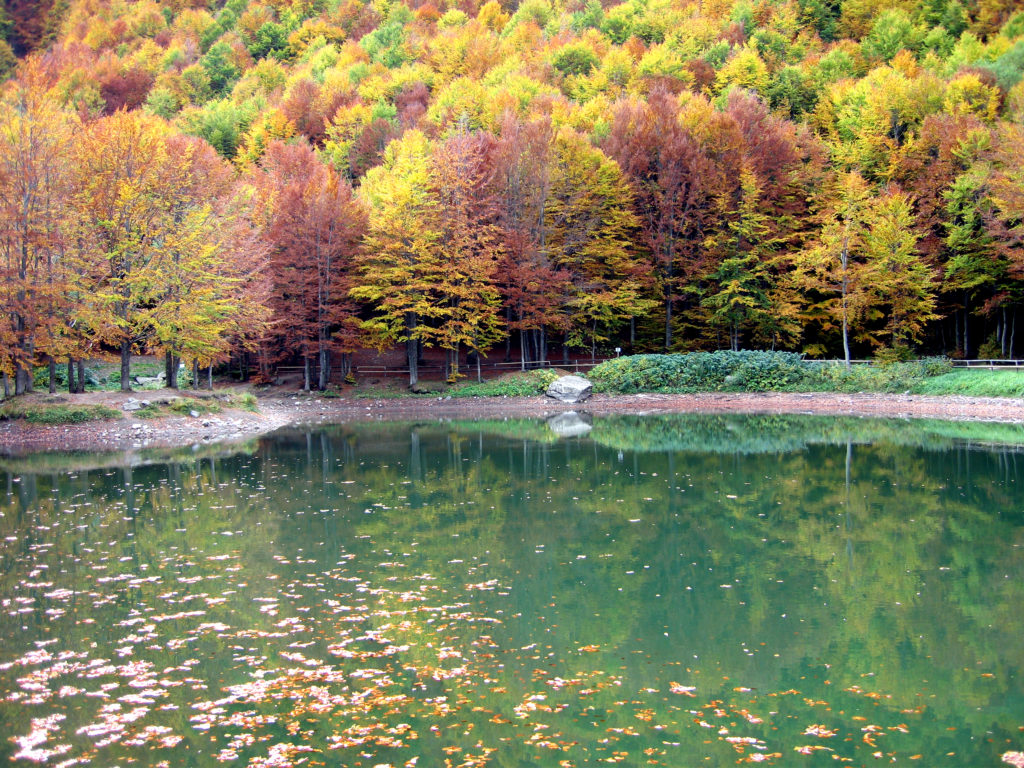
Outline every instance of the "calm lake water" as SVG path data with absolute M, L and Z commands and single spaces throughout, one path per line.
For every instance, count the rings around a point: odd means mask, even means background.
M 282 433 L 228 454 L 187 453 L 133 468 L 105 466 L 103 457 L 41 457 L 0 463 L 0 760 L 67 766 L 572 766 L 603 763 L 679 766 L 890 764 L 996 766 L 1005 751 L 1024 749 L 1024 453 L 988 441 L 1024 443 L 1022 428 L 803 417 L 688 416 L 603 418 L 590 424 L 518 420 L 437 424 L 371 424 Z

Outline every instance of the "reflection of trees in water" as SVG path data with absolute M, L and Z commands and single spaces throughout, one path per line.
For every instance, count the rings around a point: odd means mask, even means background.
M 687 725 L 671 737 L 699 755 L 710 750 L 667 684 L 697 685 L 701 701 L 750 702 L 817 723 L 873 708 L 875 702 L 842 690 L 856 686 L 888 696 L 872 711 L 903 720 L 923 702 L 930 717 L 976 736 L 1017 726 L 1013 715 L 1024 707 L 1013 673 L 1023 662 L 1013 610 L 1022 602 L 1021 516 L 1014 452 L 951 448 L 950 436 L 888 423 L 872 445 L 869 421 L 717 417 L 595 420 L 592 439 L 526 439 L 545 424 L 525 420 L 443 425 L 373 425 L 288 433 L 262 444 L 256 455 L 66 475 L 8 475 L 0 505 L 0 536 L 18 536 L 0 549 L 0 590 L 37 599 L 22 637 L 8 624 L 5 646 L 58 636 L 65 647 L 114 651 L 130 630 L 116 625 L 169 592 L 168 613 L 202 600 L 205 616 L 158 624 L 163 651 L 136 646 L 136 657 L 173 667 L 198 658 L 192 676 L 211 682 L 206 694 L 172 687 L 166 700 L 180 705 L 173 727 L 197 747 L 208 742 L 190 726 L 188 708 L 198 694 L 214 701 L 224 686 L 250 680 L 252 663 L 280 671 L 290 641 L 276 625 L 288 617 L 310 622 L 302 654 L 347 669 L 328 649 L 353 628 L 386 633 L 392 644 L 408 648 L 379 662 L 405 700 L 394 715 L 342 707 L 311 725 L 322 739 L 357 718 L 400 718 L 416 712 L 424 740 L 430 716 L 423 701 L 441 695 L 483 709 L 465 746 L 543 721 L 581 743 L 610 728 L 636 726 L 635 712 L 650 706 L 659 718 Z M 42 588 L 24 588 L 29 568 L 43 566 L 53 586 L 78 590 L 65 617 L 46 617 Z M 572 718 L 542 710 L 520 725 L 509 708 L 538 691 L 569 706 Z M 110 576 L 160 574 L 161 582 L 110 582 L 110 602 L 97 606 L 94 565 Z M 757 697 L 790 689 L 832 705 L 832 713 L 813 711 Z M 196 622 L 221 622 L 246 635 L 232 640 L 201 632 L 180 648 L 166 642 L 190 634 Z M 442 643 L 466 660 L 466 675 L 433 679 Z M 903 739 L 917 751 L 939 755 L 936 733 L 917 727 Z M 520 740 L 495 754 L 491 763 L 515 765 L 533 754 Z M 281 683 L 295 708 L 309 707 L 307 677 Z M 572 686 L 558 692 L 545 682 L 555 675 L 596 687 L 584 700 Z M 253 597 L 278 599 L 278 615 L 270 616 Z M 461 612 L 501 620 L 484 624 L 451 618 Z M 87 724 L 90 712 L 70 710 L 69 726 Z M 209 606 L 201 595 L 220 595 L 226 585 L 237 591 Z M 358 624 L 341 608 L 364 605 Z M 768 723 L 749 732 L 776 741 Z M 11 712 L 17 733 L 31 714 Z M 453 713 L 433 720 L 451 724 L 469 715 Z M 324 609 L 325 596 L 341 603 L 336 614 Z M 514 721 L 512 725 L 489 722 L 494 712 Z
M 994 643 L 1007 664 L 1018 662 L 1009 640 L 1016 626 L 1005 614 L 1014 603 L 1003 587 L 1021 588 L 1013 543 L 1020 524 L 999 514 L 1013 497 L 1013 487 L 1004 485 L 1013 452 L 960 449 L 942 453 L 908 449 L 906 445 L 950 445 L 948 436 L 908 432 L 905 425 L 890 424 L 883 437 L 896 436 L 899 444 L 868 445 L 871 423 L 860 420 L 815 420 L 782 443 L 800 442 L 802 451 L 765 454 L 715 452 L 625 453 L 604 448 L 608 425 L 598 418 L 593 440 L 538 444 L 524 439 L 487 440 L 470 425 L 415 432 L 416 504 L 394 480 L 403 468 L 393 464 L 363 478 L 367 495 L 389 507 L 359 527 L 375 540 L 418 541 L 415 556 L 427 566 L 482 552 L 506 552 L 506 560 L 536 564 L 529 572 L 503 572 L 498 580 L 513 582 L 518 607 L 553 605 L 559 628 L 551 646 L 560 653 L 582 638 L 602 637 L 604 646 L 621 653 L 633 637 L 650 635 L 650 627 L 663 627 L 700 655 L 717 655 L 750 676 L 775 675 L 760 682 L 779 688 L 788 674 L 810 660 L 845 660 L 847 668 L 833 672 L 833 683 L 857 684 L 863 672 L 872 672 L 904 706 L 915 707 L 922 679 L 964 686 L 959 671 L 992 656 Z M 794 417 L 764 417 L 747 433 L 742 419 L 728 417 L 732 441 L 774 446 L 768 427 L 790 424 Z M 768 664 L 738 649 L 730 638 L 751 636 L 779 650 L 782 661 Z M 650 438 L 679 431 L 690 419 L 635 419 L 636 432 Z M 792 605 L 801 593 L 821 597 L 799 605 L 805 627 L 794 635 Z M 1006 533 L 981 551 L 972 546 L 1001 528 Z M 962 698 L 932 703 L 932 707 L 966 709 Z M 624 579 L 622 563 L 640 564 L 638 572 Z M 940 570 L 958 563 L 963 582 Z M 707 446 L 703 433 L 691 431 L 686 439 Z M 533 628 L 522 627 L 524 634 L 508 641 L 525 643 Z M 724 597 L 742 590 L 745 606 Z M 717 416 L 704 428 L 723 432 Z M 736 591 L 724 592 L 719 585 L 732 580 Z M 490 423 L 486 432 L 501 432 L 501 424 Z M 574 558 L 589 552 L 586 567 Z M 943 493 L 943 486 L 956 486 L 956 494 Z M 457 567 L 444 576 L 457 579 Z

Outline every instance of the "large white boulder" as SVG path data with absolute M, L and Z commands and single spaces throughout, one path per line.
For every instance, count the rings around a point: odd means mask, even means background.
M 585 401 L 592 393 L 592 384 L 585 378 L 573 375 L 558 377 L 546 390 L 546 395 L 565 403 L 575 403 Z

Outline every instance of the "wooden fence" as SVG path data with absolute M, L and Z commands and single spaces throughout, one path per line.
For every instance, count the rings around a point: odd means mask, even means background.
M 1024 360 L 1018 359 L 953 359 L 949 361 L 954 368 L 1003 369 L 1024 368 Z M 840 359 L 829 359 L 827 360 L 810 360 L 809 362 L 823 365 L 828 364 L 837 364 L 842 365 L 844 361 Z M 867 359 L 850 360 L 851 365 L 878 365 L 878 361 Z
M 567 363 L 557 360 L 532 361 L 523 365 L 520 361 L 500 362 L 481 362 L 481 371 L 491 376 L 523 370 L 554 368 L 578 373 L 587 371 L 610 358 L 597 358 L 592 361 L 589 357 L 572 359 Z M 950 362 L 954 368 L 970 368 L 996 370 L 1024 368 L 1024 359 L 955 359 Z M 353 365 L 353 373 L 357 376 L 409 376 L 408 366 L 392 366 L 377 364 Z M 443 364 L 430 362 L 420 364 L 417 369 L 421 377 L 427 379 L 443 376 L 445 369 Z M 302 375 L 303 366 L 277 366 L 277 375 Z M 469 378 L 475 377 L 475 365 L 460 364 L 459 372 Z M 808 360 L 808 362 L 821 365 L 841 365 L 845 362 L 840 359 Z M 850 360 L 851 365 L 878 365 L 877 361 L 869 359 Z M 340 365 L 337 370 L 332 370 L 331 379 L 341 378 Z
M 481 361 L 480 366 L 482 372 L 489 375 L 508 373 L 524 370 L 533 370 L 549 368 L 578 372 L 589 370 L 608 358 L 596 358 L 592 361 L 589 357 L 572 359 L 567 363 L 557 360 L 532 361 L 524 364 L 519 361 L 501 362 L 491 362 Z M 353 374 L 358 377 L 369 376 L 409 376 L 408 366 L 390 366 L 378 364 L 353 365 Z M 417 367 L 420 377 L 426 379 L 443 376 L 446 367 L 441 363 L 420 363 Z M 277 366 L 275 370 L 278 376 L 289 375 L 302 375 L 304 366 Z M 476 365 L 461 363 L 459 369 L 460 373 L 469 378 L 475 377 Z M 331 381 L 341 377 L 341 370 L 339 366 L 331 371 Z

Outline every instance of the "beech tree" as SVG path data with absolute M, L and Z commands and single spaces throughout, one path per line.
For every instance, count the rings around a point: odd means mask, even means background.
M 80 126 L 74 147 L 74 193 L 72 197 L 74 256 L 76 263 L 76 287 L 83 299 L 79 313 L 102 340 L 120 349 L 122 391 L 131 389 L 130 356 L 145 342 L 147 327 L 142 314 L 149 289 L 148 278 L 143 278 L 146 267 L 168 236 L 173 238 L 176 223 L 168 213 L 169 198 L 183 181 L 182 169 L 168 151 L 168 128 L 160 119 L 137 113 L 119 112 L 88 125 Z
M 475 355 L 479 379 L 479 360 L 484 351 L 502 338 L 505 332 L 500 323 L 500 296 L 495 280 L 502 244 L 501 233 L 495 223 L 496 214 L 492 180 L 494 173 L 493 157 L 495 142 L 491 135 L 462 130 L 436 147 L 433 157 L 433 192 L 438 202 L 438 246 L 446 258 L 448 268 L 442 273 L 440 284 L 434 288 L 440 302 L 425 313 L 436 320 L 438 344 L 452 353 L 448 379 L 453 380 L 458 376 L 459 346 L 466 346 Z
M 438 243 L 437 202 L 431 191 L 431 151 L 425 135 L 418 131 L 409 131 L 388 146 L 382 165 L 367 171 L 359 192 L 369 207 L 371 216 L 363 251 L 357 259 L 359 278 L 351 296 L 373 305 L 375 315 L 362 325 L 372 343 L 381 347 L 396 342 L 405 342 L 410 388 L 418 383 L 419 344 L 430 337 L 429 328 L 420 321 L 432 310 L 431 290 L 446 268 Z
M 995 256 L 1006 269 L 1006 278 L 999 287 L 997 296 L 993 297 L 986 309 L 991 314 L 998 310 L 1000 319 L 998 334 L 1003 353 L 1012 355 L 1016 313 L 1016 308 L 1024 297 L 1021 280 L 1024 275 L 1024 132 L 1019 125 L 1006 125 L 999 131 L 993 154 L 994 173 L 991 180 L 991 207 L 986 214 L 986 228 L 995 245 Z M 1013 315 L 1007 320 L 1007 308 Z
M 165 352 L 167 387 L 176 388 L 179 359 L 192 362 L 195 369 L 226 361 L 234 344 L 249 345 L 260 332 L 266 317 L 265 307 L 256 294 L 266 250 L 247 217 L 227 165 L 209 145 L 194 138 L 172 135 L 167 138 L 168 150 L 183 171 L 176 189 L 166 202 L 172 222 L 164 238 L 149 260 L 140 266 L 138 278 L 141 296 L 140 325 L 145 331 L 147 349 Z
M 894 349 L 907 347 L 919 341 L 927 322 L 936 319 L 934 285 L 935 277 L 930 267 L 919 258 L 916 245 L 918 236 L 914 228 L 912 205 L 909 197 L 905 193 L 891 192 L 871 200 L 867 208 L 863 246 L 868 271 L 869 289 L 875 299 L 873 306 L 885 314 L 884 335 Z
M 52 367 L 56 356 L 67 348 L 61 344 L 61 312 L 66 290 L 60 224 L 63 218 L 67 179 L 66 158 L 69 135 L 69 118 L 56 108 L 42 71 L 31 66 L 15 84 L 9 97 L 0 102 L 0 308 L 0 370 L 5 378 L 13 375 L 16 395 L 32 389 L 32 367 L 40 354 L 48 357 Z
M 616 159 L 629 178 L 634 191 L 645 243 L 651 254 L 662 286 L 665 317 L 664 349 L 672 349 L 674 310 L 682 292 L 682 287 L 693 279 L 700 243 L 703 239 L 707 216 L 715 193 L 715 167 L 696 139 L 679 121 L 677 98 L 658 89 L 644 102 L 623 102 L 616 110 L 607 146 L 610 155 Z
M 496 148 L 495 201 L 497 220 L 504 243 L 497 280 L 503 297 L 508 331 L 519 335 L 521 368 L 525 368 L 528 362 L 546 360 L 548 331 L 567 333 L 571 320 L 560 310 L 572 292 L 572 275 L 569 269 L 556 265 L 546 247 L 549 223 L 544 214 L 550 193 L 551 148 L 553 135 L 549 121 L 539 120 L 525 123 L 506 113 L 502 123 L 500 139 Z M 567 354 L 566 344 L 562 354 Z
M 745 168 L 741 173 L 739 198 L 736 204 L 735 214 L 726 224 L 722 232 L 708 239 L 704 245 L 722 254 L 719 266 L 711 276 L 712 282 L 707 295 L 701 303 L 711 311 L 710 320 L 728 330 L 730 347 L 733 351 L 739 350 L 741 332 L 745 327 L 754 328 L 780 324 L 771 322 L 778 309 L 771 304 L 771 277 L 768 272 L 768 254 L 773 244 L 769 236 L 768 218 L 761 209 L 760 184 L 751 170 Z
M 307 143 L 288 144 L 272 141 L 263 157 L 260 184 L 270 209 L 267 234 L 271 247 L 270 279 L 272 284 L 273 338 L 278 358 L 298 353 L 304 362 L 304 389 L 312 388 L 312 360 L 318 361 L 317 389 L 325 389 L 330 379 L 333 353 L 340 354 L 344 376 L 350 371 L 351 354 L 357 346 L 358 308 L 351 296 L 355 259 L 367 226 L 367 214 L 348 183 L 336 172 L 320 161 Z
M 808 248 L 795 255 L 793 278 L 808 297 L 810 314 L 827 330 L 838 325 L 841 335 L 845 365 L 850 366 L 850 337 L 852 332 L 858 332 L 871 309 L 870 281 L 862 246 L 866 232 L 870 191 L 864 179 L 854 171 L 837 176 L 829 186 L 827 202 L 819 213 L 820 229 Z
M 245 223 L 231 207 L 229 170 L 206 143 L 174 134 L 161 119 L 134 112 L 120 112 L 81 127 L 73 149 L 74 172 L 68 252 L 73 271 L 71 287 L 80 298 L 77 318 L 101 340 L 120 349 L 122 391 L 131 388 L 130 359 L 139 350 L 166 352 L 169 385 L 174 386 L 179 356 L 204 366 L 225 358 L 232 339 L 252 334 L 239 332 L 249 322 L 259 323 L 260 309 L 240 292 L 258 269 L 261 252 L 246 233 Z
M 607 339 L 604 332 L 622 320 L 648 312 L 657 303 L 648 297 L 652 288 L 650 262 L 632 247 L 639 223 L 632 209 L 632 194 L 618 165 L 574 131 L 564 129 L 555 137 L 549 195 L 544 213 L 548 232 L 547 247 L 555 264 L 568 270 L 572 276 L 573 293 L 563 310 L 571 320 L 568 343 L 579 346 L 588 337 L 593 358 L 597 343 Z
M 372 209 L 371 223 L 359 264 L 361 278 L 352 295 L 373 304 L 375 316 L 363 325 L 379 345 L 402 341 L 406 342 L 411 387 L 417 383 L 419 345 L 435 345 L 450 351 L 457 370 L 457 351 L 462 344 L 479 353 L 500 338 L 499 314 L 500 298 L 494 280 L 499 242 L 488 186 L 492 170 L 489 155 L 494 140 L 486 134 L 470 134 L 464 129 L 433 150 L 423 134 L 413 130 L 387 147 L 383 166 L 368 171 L 361 189 Z

